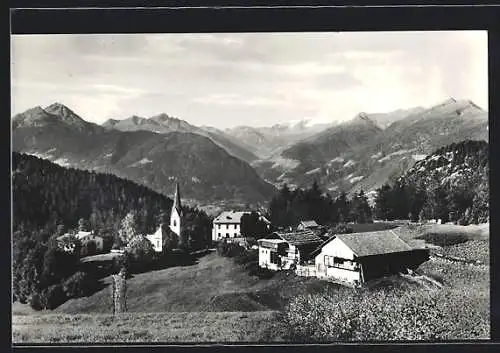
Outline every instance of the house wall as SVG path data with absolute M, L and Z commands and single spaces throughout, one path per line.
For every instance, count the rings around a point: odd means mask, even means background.
M 356 281 L 361 282 L 361 269 L 355 261 L 355 256 L 351 249 L 339 239 L 335 238 L 321 249 L 321 251 L 315 258 L 316 274 L 318 278 L 331 278 L 352 283 Z M 339 258 L 349 261 L 341 265 L 331 266 L 330 260 L 325 263 L 325 256 L 333 258 Z M 340 266 L 345 267 L 347 268 L 340 268 Z
M 230 238 L 241 237 L 241 228 L 240 224 L 234 223 L 230 223 L 214 222 L 212 230 L 212 240 L 217 241 L 226 238 Z
M 181 219 L 180 215 L 175 208 L 172 208 L 172 211 L 170 221 L 170 229 L 176 234 L 180 237 L 181 233 Z
M 365 280 L 368 280 L 399 273 L 408 269 L 416 269 L 419 265 L 428 260 L 429 256 L 429 252 L 428 249 L 416 249 L 411 251 L 396 253 L 370 256 L 359 259 L 363 266 L 363 271 Z
M 289 247 L 284 255 L 279 255 L 281 266 L 276 265 L 278 264 L 271 263 L 271 249 L 259 246 L 259 267 L 265 268 L 276 271 L 281 270 L 286 270 L 290 269 L 293 265 L 298 263 L 298 254 L 296 250 L 295 246 L 289 246 Z
M 145 237 L 152 243 L 152 244 L 156 252 L 162 252 L 163 241 L 162 230 L 160 226 L 157 231 L 153 234 L 150 234 Z

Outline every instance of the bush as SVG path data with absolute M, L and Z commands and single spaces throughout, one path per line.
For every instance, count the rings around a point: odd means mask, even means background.
M 249 250 L 247 251 L 243 251 L 240 253 L 236 255 L 234 259 L 237 264 L 247 264 L 253 262 L 258 262 L 258 251 L 256 250 Z
M 229 257 L 234 257 L 240 255 L 245 252 L 245 249 L 239 245 L 235 243 L 228 243 L 222 242 L 218 244 L 217 248 L 217 252 L 220 256 Z
M 61 284 L 55 284 L 57 285 L 52 285 L 44 289 L 39 295 L 39 303 L 42 309 L 49 309 L 51 310 L 57 307 L 66 301 L 67 298 Z
M 332 292 L 312 295 L 304 295 L 294 298 L 285 309 L 283 318 L 288 327 L 290 339 L 300 342 L 368 341 L 413 340 L 440 340 L 486 338 L 488 334 L 488 315 L 474 310 L 474 303 L 463 307 L 456 304 L 464 302 L 462 293 L 447 289 L 441 292 L 435 291 L 428 292 L 427 289 L 407 291 L 398 289 L 354 290 L 346 288 L 341 288 Z
M 96 282 L 88 272 L 79 271 L 74 274 L 68 278 L 62 283 L 62 287 L 67 298 L 76 298 L 84 296 L 89 294 L 94 286 Z
M 154 262 L 156 257 L 156 253 L 152 244 L 148 239 L 141 235 L 135 237 L 131 240 L 127 246 L 126 251 L 127 255 L 129 259 L 129 269 L 132 271 L 141 271 L 150 269 Z
M 31 308 L 37 311 L 43 310 L 44 308 L 41 301 L 40 294 L 38 293 L 33 293 L 28 300 L 29 304 Z

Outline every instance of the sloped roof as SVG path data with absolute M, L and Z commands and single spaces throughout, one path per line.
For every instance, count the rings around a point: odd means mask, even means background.
M 283 232 L 276 232 L 272 233 L 294 246 L 299 246 L 311 244 L 318 244 L 322 242 L 322 239 L 316 235 L 313 231 L 309 230 L 303 230 L 305 231 Z
M 241 221 L 241 217 L 245 214 L 250 212 L 232 211 L 223 211 L 220 215 L 215 218 L 214 221 L 216 223 L 232 223 L 239 224 Z
M 299 224 L 301 224 L 305 227 L 315 227 L 320 226 L 315 222 L 317 221 L 312 220 L 308 220 L 306 221 L 301 221 L 301 223 Z
M 347 245 L 354 253 L 358 257 L 362 257 L 367 256 L 409 251 L 414 250 L 391 230 L 359 233 L 339 234 L 335 236 Z
M 176 210 L 179 215 L 183 214 L 182 213 L 182 209 L 180 196 L 179 185 L 177 182 L 176 185 L 174 200 L 172 208 Z

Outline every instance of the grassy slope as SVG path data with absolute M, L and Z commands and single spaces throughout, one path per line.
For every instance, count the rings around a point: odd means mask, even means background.
M 311 278 L 303 278 L 278 272 L 273 278 L 267 280 L 249 276 L 241 266 L 237 265 L 230 259 L 221 257 L 213 253 L 200 258 L 198 264 L 182 267 L 176 267 L 135 275 L 127 281 L 127 307 L 129 312 L 188 312 L 211 311 L 253 311 L 280 310 L 291 296 L 298 293 L 318 290 L 325 286 L 324 282 Z M 53 311 L 60 313 L 111 313 L 111 298 L 109 286 L 91 296 L 70 300 Z M 108 276 L 104 281 L 107 285 L 111 280 Z

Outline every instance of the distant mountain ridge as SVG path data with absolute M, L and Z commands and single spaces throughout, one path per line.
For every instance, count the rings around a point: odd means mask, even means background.
M 366 192 L 372 191 L 387 181 L 398 177 L 415 163 L 437 148 L 453 143 L 469 139 L 488 141 L 488 112 L 471 101 L 450 98 L 427 109 L 419 107 L 388 113 L 394 121 L 384 128 L 375 120 L 381 116 L 363 113 L 358 114 L 348 122 L 331 127 L 309 137 L 270 157 L 251 163 L 262 176 L 277 186 L 285 182 L 292 186 L 308 186 L 316 179 L 322 187 L 333 193 L 344 191 L 351 193 L 362 189 Z
M 247 162 L 229 154 L 207 137 L 196 133 L 175 131 L 163 134 L 146 131 L 123 131 L 106 128 L 83 120 L 67 108 L 48 106 L 47 111 L 38 107 L 17 115 L 12 120 L 12 142 L 14 151 L 27 153 L 50 160 L 60 165 L 111 173 L 147 186 L 158 192 L 168 195 L 172 192 L 174 183 L 178 180 L 186 198 L 203 202 L 234 202 L 263 203 L 273 194 L 274 187 L 262 180 Z M 144 121 L 137 117 L 129 120 L 139 122 Z
M 185 121 L 177 118 L 172 117 L 163 113 L 147 118 L 134 116 L 121 120 L 109 119 L 101 125 L 107 129 L 115 129 L 121 131 L 149 131 L 164 134 L 172 132 L 186 132 L 198 134 L 209 138 L 215 143 L 226 150 L 230 154 L 243 160 L 249 163 L 257 159 L 255 155 L 236 140 L 225 134 L 221 131 L 216 129 L 210 130 L 205 129 L 192 125 Z

